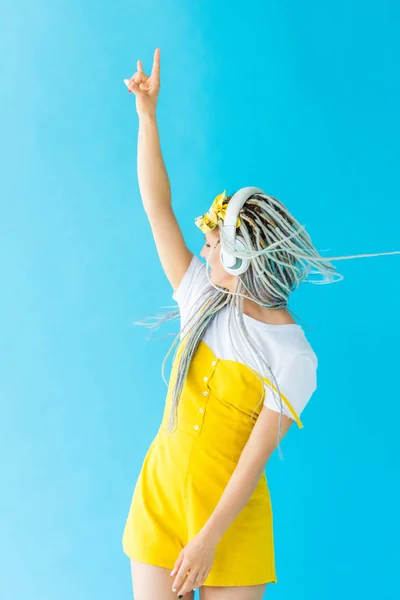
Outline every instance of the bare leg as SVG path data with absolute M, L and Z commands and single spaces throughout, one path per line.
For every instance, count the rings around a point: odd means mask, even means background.
M 178 592 L 172 592 L 172 584 L 174 579 L 170 574 L 172 569 L 155 566 L 135 561 L 131 559 L 131 568 L 133 591 L 134 600 L 177 600 Z M 195 592 L 191 591 L 190 593 L 185 594 L 182 600 L 193 600 Z
M 231 586 L 227 587 L 223 586 L 202 586 L 199 588 L 200 600 L 262 600 L 267 584 L 259 584 L 261 585 L 243 586 Z

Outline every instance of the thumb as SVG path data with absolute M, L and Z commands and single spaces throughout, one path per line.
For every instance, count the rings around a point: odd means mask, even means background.
M 131 79 L 124 79 L 124 82 L 128 89 L 128 91 L 137 93 L 141 91 L 138 85 Z

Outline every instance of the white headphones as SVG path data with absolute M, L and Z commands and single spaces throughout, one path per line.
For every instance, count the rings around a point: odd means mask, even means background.
M 239 212 L 247 200 L 255 193 L 264 194 L 263 189 L 256 187 L 244 187 L 235 193 L 229 201 L 222 227 L 224 232 L 232 246 L 236 250 L 240 251 L 246 248 L 243 238 L 236 233 L 236 225 Z M 221 244 L 221 251 L 220 256 L 223 267 L 229 274 L 236 275 L 244 273 L 248 268 L 250 264 L 249 260 L 244 258 L 240 258 L 231 254 L 228 250 L 224 250 Z

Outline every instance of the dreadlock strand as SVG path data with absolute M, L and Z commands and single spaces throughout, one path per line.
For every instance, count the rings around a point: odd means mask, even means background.
M 277 380 L 263 352 L 251 337 L 243 318 L 243 303 L 246 298 L 265 308 L 272 309 L 284 308 L 292 313 L 288 305 L 290 294 L 302 283 L 325 284 L 337 282 L 344 278 L 329 261 L 394 254 L 399 252 L 332 257 L 324 257 L 317 251 L 304 225 L 300 224 L 279 199 L 263 193 L 255 193 L 247 200 L 239 212 L 240 226 L 237 233 L 243 240 L 246 249 L 236 250 L 223 228 L 223 221 L 218 218 L 219 239 L 212 250 L 211 256 L 220 242 L 223 249 L 238 258 L 250 261 L 249 268 L 236 279 L 234 292 L 213 283 L 209 275 L 209 260 L 206 261 L 205 274 L 210 285 L 198 299 L 203 301 L 201 310 L 196 310 L 196 303 L 165 357 L 162 364 L 163 379 L 171 388 L 171 407 L 168 429 L 170 433 L 176 422 L 178 408 L 189 367 L 204 334 L 220 310 L 228 308 L 228 331 L 233 350 L 243 363 L 247 358 L 239 351 L 245 343 L 259 370 L 248 367 L 262 383 L 263 393 L 250 418 L 264 398 L 266 392 L 271 393 L 280 413 L 277 444 L 280 457 L 283 458 L 280 446 L 283 403 Z M 181 342 L 175 350 L 173 359 L 175 379 L 168 384 L 164 376 L 164 363 L 180 337 Z M 158 317 L 153 324 L 137 321 L 136 324 L 155 329 L 162 323 L 177 318 L 179 311 L 172 311 L 162 318 Z M 235 322 L 241 343 L 236 344 L 232 330 Z M 267 386 L 261 372 L 267 372 L 271 387 Z M 309 275 L 321 275 L 321 280 L 310 279 Z M 227 196 L 226 203 L 233 197 Z

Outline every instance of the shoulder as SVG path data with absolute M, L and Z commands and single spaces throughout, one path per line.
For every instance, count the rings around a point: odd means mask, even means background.
M 209 281 L 207 276 L 205 263 L 196 255 L 193 255 L 188 267 L 179 285 L 172 294 L 172 298 L 178 302 L 189 296 L 195 297 L 198 292 L 204 291 L 204 289 L 212 287 L 212 285 Z
M 316 354 L 312 351 L 306 351 L 294 352 L 290 355 L 281 358 L 275 369 L 274 374 L 279 387 L 279 391 L 283 394 L 286 401 L 283 406 L 283 413 L 288 417 L 293 418 L 293 411 L 299 417 L 313 395 L 317 388 L 317 372 L 318 362 Z M 279 406 L 273 393 L 267 392 L 264 405 L 273 410 L 278 411 L 280 410 Z
M 207 272 L 207 266 L 198 256 L 193 255 L 191 261 L 178 286 L 175 290 L 172 295 L 173 300 L 178 304 L 181 321 L 181 331 L 185 327 L 187 322 L 191 321 L 194 315 L 204 306 L 205 302 L 209 299 L 214 287 L 209 280 L 209 276 Z
M 318 365 L 318 358 L 302 327 L 300 325 L 287 330 L 285 334 L 276 338 L 277 349 L 281 359 L 285 362 L 308 363 Z

